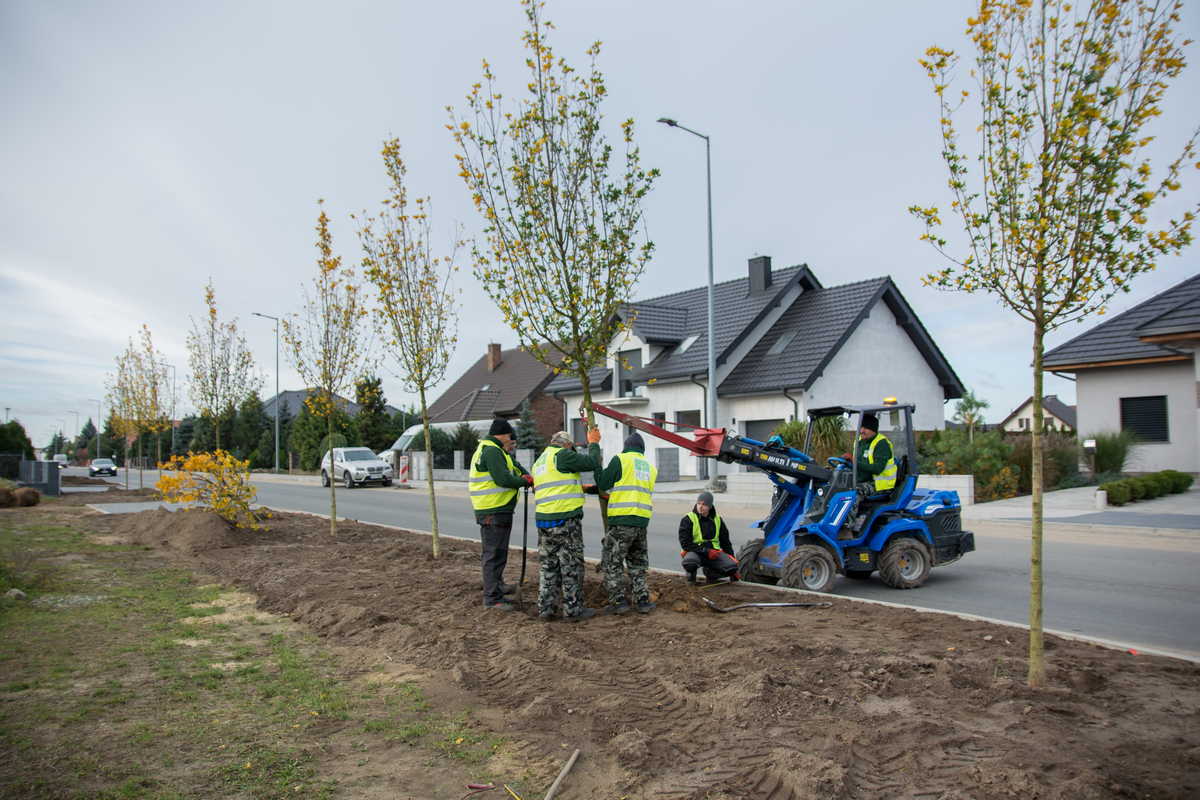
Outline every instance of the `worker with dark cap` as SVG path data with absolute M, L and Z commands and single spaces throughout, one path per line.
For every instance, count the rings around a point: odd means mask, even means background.
M 516 589 L 502 581 L 507 561 L 514 511 L 520 489 L 532 485 L 532 477 L 509 454 L 515 447 L 514 430 L 507 420 L 496 418 L 491 424 L 487 437 L 480 441 L 471 459 L 469 467 L 469 496 L 477 521 L 481 528 L 481 560 L 483 587 L 483 604 L 485 608 L 510 611 L 515 607 L 505 598 Z
M 853 509 L 847 516 L 847 524 L 838 532 L 839 539 L 855 539 L 869 515 L 868 504 L 878 501 L 880 495 L 891 491 L 896 484 L 897 470 L 893 448 L 889 439 L 879 432 L 879 420 L 875 414 L 863 413 L 855 455 L 855 478 L 858 485 Z M 845 458 L 850 461 L 850 454 L 845 454 Z
M 606 468 L 597 475 L 597 490 L 601 493 L 609 493 L 607 525 L 602 552 L 602 567 L 608 604 L 603 612 L 621 614 L 631 610 L 627 590 L 631 590 L 633 605 L 639 613 L 648 613 L 654 609 L 646 582 L 648 566 L 647 527 L 653 513 L 652 498 L 658 472 L 644 456 L 644 440 L 636 431 L 625 438 L 623 452 L 613 457 Z
M 599 472 L 602 462 L 599 429 L 593 427 L 588 432 L 588 455 L 575 452 L 573 440 L 567 432 L 559 431 L 552 436 L 549 444 L 532 466 L 539 543 L 538 548 L 540 569 L 538 598 L 539 618 L 545 620 L 553 619 L 560 604 L 565 619 L 574 622 L 594 616 L 595 611 L 583 605 L 584 554 L 582 525 L 584 500 L 584 489 L 579 472 Z
M 689 583 L 695 583 L 697 570 L 702 568 L 709 583 L 727 577 L 732 581 L 738 580 L 738 562 L 734 556 L 727 526 L 716 511 L 711 493 L 706 491 L 700 493 L 692 511 L 682 517 L 678 531 L 683 566 Z

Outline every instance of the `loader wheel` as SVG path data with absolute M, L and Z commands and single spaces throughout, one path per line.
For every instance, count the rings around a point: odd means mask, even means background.
M 837 568 L 833 558 L 825 548 L 817 545 L 798 545 L 787 555 L 783 566 L 781 584 L 786 587 L 826 593 L 832 589 L 837 573 Z
M 872 570 L 851 570 L 847 569 L 844 574 L 847 578 L 855 580 L 869 580 L 872 574 Z
M 762 573 L 757 568 L 758 559 L 765 542 L 762 538 L 749 540 L 738 552 L 737 557 L 739 568 L 739 575 L 742 581 L 755 583 L 774 584 L 778 581 L 776 577 Z
M 900 537 L 891 539 L 878 558 L 878 563 L 880 578 L 887 586 L 897 589 L 910 589 L 920 587 L 928 578 L 932 565 L 932 558 L 928 546 L 919 540 L 908 537 Z

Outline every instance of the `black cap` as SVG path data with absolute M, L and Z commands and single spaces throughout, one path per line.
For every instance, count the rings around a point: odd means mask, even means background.
M 873 414 L 867 413 L 863 415 L 861 426 L 876 433 L 879 429 L 879 421 L 877 416 Z
M 513 436 L 514 430 L 510 423 L 506 420 L 501 418 L 494 419 L 489 429 L 489 436 L 508 434 Z
M 703 503 L 711 507 L 713 504 L 714 499 L 712 493 L 707 491 L 702 491 L 697 498 L 697 503 Z
M 624 450 L 634 450 L 644 453 L 645 448 L 644 441 L 639 433 L 635 431 L 629 434 L 624 441 Z

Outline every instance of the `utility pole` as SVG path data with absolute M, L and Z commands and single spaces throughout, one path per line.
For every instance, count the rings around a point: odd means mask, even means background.
M 96 458 L 102 457 L 101 446 L 101 439 L 102 413 L 101 407 L 102 401 L 99 399 L 89 398 L 88 401 L 97 403 L 96 437 L 96 446 L 97 444 Z
M 276 351 L 275 356 L 275 383 L 276 393 L 274 403 L 274 473 L 279 474 L 280 425 L 280 407 L 281 403 L 279 389 L 279 318 L 258 312 L 252 312 L 253 315 L 273 320 L 275 324 Z

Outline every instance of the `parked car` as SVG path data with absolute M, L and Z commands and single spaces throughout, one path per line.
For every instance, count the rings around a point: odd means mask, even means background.
M 68 458 L 67 454 L 54 454 L 51 460 L 61 469 L 68 467 Z
M 108 475 L 117 476 L 117 467 L 115 463 L 112 459 L 104 458 L 97 458 L 92 460 L 89 466 L 89 476 L 94 477 L 98 475 Z
M 368 447 L 346 447 L 333 449 L 331 463 L 331 452 L 327 451 L 321 461 L 321 474 L 322 486 L 329 486 L 330 480 L 341 480 L 348 489 L 364 483 L 379 483 L 384 486 L 391 486 L 393 474 L 391 465 L 374 454 Z

